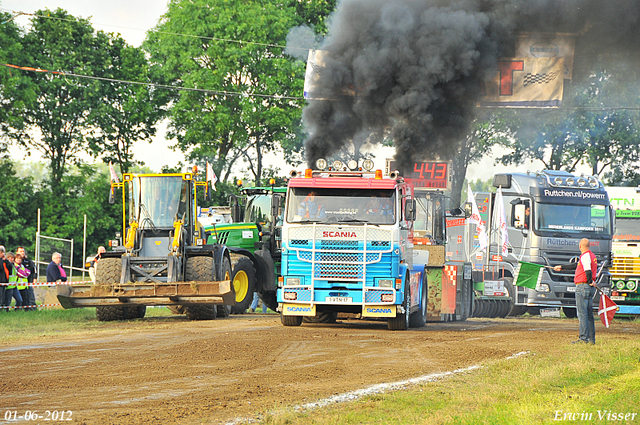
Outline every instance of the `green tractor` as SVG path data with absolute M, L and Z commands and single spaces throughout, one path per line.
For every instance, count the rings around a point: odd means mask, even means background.
M 277 307 L 276 295 L 277 277 L 280 273 L 282 213 L 284 206 L 286 187 L 251 187 L 243 188 L 239 197 L 231 195 L 230 206 L 233 223 L 213 223 L 205 226 L 208 244 L 224 244 L 231 253 L 233 284 L 235 295 L 235 304 L 231 309 L 231 313 L 244 313 L 249 307 L 253 298 L 253 293 L 257 292 L 265 305 L 275 311 Z

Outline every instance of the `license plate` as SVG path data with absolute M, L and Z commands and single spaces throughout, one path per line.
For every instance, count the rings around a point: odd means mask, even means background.
M 352 297 L 326 297 L 325 300 L 325 302 L 330 303 L 351 303 L 352 301 Z
M 567 287 L 567 292 L 573 292 L 575 293 L 576 292 L 576 288 L 575 286 L 573 287 Z
M 625 299 L 625 297 L 621 296 L 611 296 L 610 299 L 614 301 L 624 301 Z

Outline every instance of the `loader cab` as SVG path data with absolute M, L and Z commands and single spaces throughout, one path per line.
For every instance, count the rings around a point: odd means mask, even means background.
M 191 173 L 185 174 L 145 175 L 137 175 L 131 174 L 125 175 L 125 180 L 128 184 L 129 202 L 129 223 L 135 222 L 142 237 L 135 238 L 141 242 L 137 249 L 143 250 L 138 254 L 146 256 L 165 255 L 170 251 L 171 241 L 175 232 L 174 222 L 183 220 L 182 233 L 183 247 L 192 243 L 194 223 L 193 212 L 189 206 L 193 204 L 193 182 Z

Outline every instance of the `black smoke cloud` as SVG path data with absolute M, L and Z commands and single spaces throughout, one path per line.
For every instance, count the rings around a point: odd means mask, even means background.
M 639 34 L 640 1 L 618 0 L 605 1 L 585 0 L 464 0 L 457 1 L 416 0 L 341 0 L 330 19 L 329 32 L 319 49 L 327 50 L 326 66 L 320 76 L 313 97 L 332 100 L 311 100 L 303 110 L 303 120 L 309 136 L 305 142 L 306 159 L 311 166 L 318 157 L 329 157 L 350 143 L 377 142 L 391 136 L 396 148 L 396 158 L 402 169 L 416 159 L 427 158 L 452 159 L 459 151 L 459 143 L 465 136 L 473 119 L 485 74 L 496 69 L 497 59 L 513 55 L 515 33 L 521 32 L 567 32 L 579 34 L 575 56 L 604 49 L 635 50 Z

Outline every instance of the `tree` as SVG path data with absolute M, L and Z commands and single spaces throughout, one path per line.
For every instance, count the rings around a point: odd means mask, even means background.
M 605 66 L 593 65 L 584 81 L 567 84 L 562 108 L 551 111 L 519 111 L 508 124 L 514 136 L 510 147 L 514 150 L 498 159 L 503 164 L 520 164 L 529 159 L 541 161 L 546 169 L 574 171 L 579 164 L 586 163 L 591 169 L 592 175 L 601 176 L 608 170 L 610 176 L 631 176 L 638 169 L 637 162 L 640 158 L 640 146 L 638 136 L 638 124 L 640 117 L 638 110 L 640 93 L 633 78 L 638 76 L 635 71 L 630 74 L 627 67 L 613 63 Z
M 101 101 L 92 109 L 90 117 L 93 125 L 98 127 L 90 142 L 90 148 L 95 156 L 102 156 L 105 163 L 112 162 L 119 165 L 121 173 L 126 173 L 135 165 L 143 165 L 143 163 L 134 160 L 131 150 L 134 143 L 139 141 L 150 142 L 156 131 L 155 126 L 163 113 L 159 105 L 164 102 L 163 92 L 154 95 L 149 86 L 114 82 L 113 83 L 103 82 L 100 93 Z M 119 36 L 98 32 L 96 36 L 100 44 L 106 47 L 105 69 L 99 70 L 99 76 L 112 79 L 145 83 L 150 81 L 148 63 L 142 50 L 129 45 Z
M 26 102 L 33 98 L 34 92 L 29 83 L 29 78 L 19 71 L 10 67 L 0 66 L 0 136 L 7 136 L 15 138 L 19 138 L 24 128 L 23 116 Z M 0 47 L 0 62 L 19 66 L 25 63 L 26 59 L 22 46 L 22 31 L 14 22 L 11 15 L 4 13 L 0 13 Z M 7 146 L 2 142 L 0 151 L 4 152 Z
M 51 180 L 54 188 L 59 186 L 68 162 L 74 159 L 79 152 L 85 150 L 91 126 L 89 118 L 91 109 L 95 105 L 100 82 L 94 81 L 80 81 L 74 78 L 66 78 L 45 73 L 28 73 L 38 97 L 26 106 L 24 117 L 25 123 L 31 134 L 40 132 L 40 137 L 22 137 L 32 147 L 40 151 L 50 162 Z M 24 48 L 31 66 L 49 70 L 60 70 L 80 74 L 94 74 L 96 69 L 104 68 L 104 63 L 97 63 L 102 57 L 100 53 L 103 47 L 98 44 L 88 21 L 76 18 L 59 9 L 54 12 L 47 10 L 39 11 L 32 21 L 33 29 L 24 36 Z
M 172 0 L 158 28 L 150 33 L 144 45 L 151 57 L 154 78 L 159 82 L 176 86 L 212 90 L 208 93 L 189 91 L 175 92 L 169 109 L 170 129 L 168 136 L 177 140 L 177 146 L 193 160 L 204 162 L 209 161 L 222 181 L 226 181 L 234 164 L 245 159 L 256 181 L 262 177 L 264 168 L 263 155 L 280 144 L 291 145 L 299 133 L 304 64 L 284 55 L 282 46 L 289 30 L 300 22 L 293 7 L 264 0 L 241 1 L 237 0 L 212 4 L 205 0 L 186 1 Z M 175 33 L 186 33 L 192 37 L 181 36 Z
M 452 199 L 454 205 L 460 205 L 461 201 L 461 194 L 466 188 L 464 184 L 466 180 L 466 172 L 469 165 L 479 161 L 485 156 L 489 154 L 495 145 L 503 146 L 508 144 L 511 135 L 507 124 L 508 124 L 511 114 L 507 111 L 482 114 L 473 124 L 469 134 L 462 144 L 459 154 L 454 158 L 452 166 L 453 170 Z

